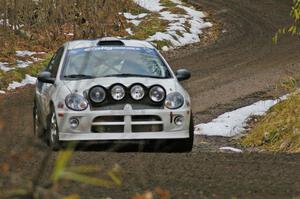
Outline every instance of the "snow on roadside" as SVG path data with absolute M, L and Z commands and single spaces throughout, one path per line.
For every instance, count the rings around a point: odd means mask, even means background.
M 139 20 L 137 20 L 133 19 L 135 20 L 130 20 L 128 21 L 136 26 L 137 26 L 143 21 Z
M 132 28 L 127 28 L 126 31 L 129 35 L 133 35 L 133 33 L 131 29 Z
M 24 51 L 16 51 L 16 56 L 19 57 L 23 57 L 37 55 L 45 54 L 45 52 L 35 52 L 26 50 Z
M 252 116 L 257 116 L 264 115 L 271 107 L 275 105 L 282 100 L 286 99 L 288 96 L 284 96 L 277 100 L 272 100 L 260 101 L 248 106 L 229 112 L 225 113 L 221 115 L 217 118 L 208 123 L 198 124 L 200 125 L 195 126 L 195 134 L 202 135 L 215 136 L 232 137 L 237 135 L 245 131 L 247 124 L 248 119 Z
M 24 79 L 20 82 L 12 81 L 14 82 L 10 83 L 7 89 L 8 90 L 13 90 L 17 88 L 26 86 L 26 85 L 30 84 L 34 85 L 36 82 L 36 78 L 29 75 L 25 75 L 25 79 Z
M 147 16 L 149 14 L 145 13 L 139 14 L 138 15 L 134 15 L 130 13 L 123 13 L 123 14 L 125 18 L 130 20 L 135 19 L 141 19 Z
M 25 61 L 17 60 L 16 65 L 17 63 L 16 67 L 19 68 L 25 68 L 34 63 L 31 61 Z
M 9 63 L 5 62 L 0 62 L 0 70 L 5 71 L 3 72 L 7 72 L 14 69 L 13 67 L 8 67 L 9 65 Z
M 219 150 L 224 151 L 231 151 L 236 153 L 240 153 L 244 152 L 240 149 L 239 149 L 232 147 L 222 147 L 220 148 L 219 149 Z
M 196 43 L 200 41 L 200 36 L 198 36 L 204 32 L 202 30 L 213 26 L 210 22 L 205 22 L 204 18 L 206 17 L 204 13 L 200 11 L 198 11 L 194 8 L 185 6 L 181 1 L 177 0 L 171 0 L 177 7 L 182 9 L 188 14 L 174 14 L 168 11 L 162 11 L 165 7 L 161 5 L 159 0 L 134 0 L 138 5 L 152 12 L 158 12 L 161 16 L 160 18 L 169 22 L 167 29 L 162 32 L 158 32 L 155 34 L 150 36 L 147 40 L 151 42 L 158 41 L 168 41 L 173 45 L 168 48 L 164 48 L 164 51 L 166 51 L 173 47 L 178 47 L 183 46 L 189 44 Z M 130 15 L 126 16 L 130 18 Z
M 152 12 L 157 12 L 161 11 L 164 7 L 160 4 L 160 0 L 134 0 L 135 3 L 144 8 Z
M 36 62 L 42 61 L 43 59 L 33 56 L 36 55 L 42 55 L 46 53 L 44 52 L 35 52 L 26 50 L 24 51 L 16 51 L 16 57 L 21 58 L 26 58 L 27 60 L 28 56 L 30 60 L 25 61 L 21 60 L 17 60 L 16 63 L 12 64 L 5 62 L 0 62 L 0 70 L 2 70 L 4 72 L 8 72 L 17 68 L 25 68 Z M 10 66 L 15 66 L 13 67 L 8 67 Z
M 35 57 L 33 56 L 36 55 L 42 55 L 46 53 L 44 52 L 37 52 L 25 50 L 23 51 L 16 51 L 16 56 L 19 57 L 31 57 L 29 58 L 33 60 L 31 61 L 27 61 L 17 60 L 16 63 L 16 67 L 19 68 L 25 68 L 29 66 L 35 62 L 42 61 L 43 59 Z
M 12 70 L 16 70 L 18 68 L 25 68 L 31 65 L 36 62 L 42 61 L 44 59 L 34 56 L 37 55 L 42 55 L 46 53 L 44 52 L 35 52 L 26 50 L 24 51 L 16 51 L 16 57 L 18 58 L 20 58 L 13 64 L 6 62 L 0 62 L 0 70 L 6 73 Z M 14 81 L 13 82 L 9 84 L 7 88 L 3 90 L 0 90 L 0 94 L 6 94 L 6 91 L 14 90 L 14 89 L 25 86 L 29 84 L 35 84 L 36 82 L 36 78 L 31 76 L 27 74 L 24 79 L 20 82 Z M 21 57 L 22 59 L 21 61 L 20 59 Z M 13 66 L 15 67 L 10 67 Z
M 134 24 L 136 26 L 137 26 L 141 23 L 143 18 L 144 18 L 148 15 L 147 13 L 143 13 L 136 15 L 134 15 L 130 13 L 120 13 L 118 14 L 123 14 L 125 18 L 126 18 L 128 22 Z M 132 35 L 132 31 L 131 33 L 126 29 L 127 32 Z

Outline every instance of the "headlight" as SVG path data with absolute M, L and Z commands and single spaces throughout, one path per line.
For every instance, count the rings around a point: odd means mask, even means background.
M 165 106 L 170 109 L 177 109 L 181 107 L 184 103 L 184 97 L 178 92 L 175 92 L 168 94 L 165 102 Z
M 149 94 L 150 98 L 153 102 L 157 102 L 155 103 L 162 102 L 165 98 L 165 94 L 166 96 L 165 90 L 160 86 L 153 86 L 150 90 Z
M 114 86 L 111 90 L 111 94 L 113 99 L 118 101 L 122 100 L 125 96 L 125 91 L 124 87 L 120 85 L 118 85 Z
M 67 96 L 65 100 L 66 106 L 70 109 L 76 111 L 81 111 L 85 110 L 88 106 L 88 103 L 86 99 L 82 96 L 78 94 L 71 94 Z
M 106 96 L 106 92 L 105 89 L 99 86 L 95 86 L 97 87 L 94 87 L 90 90 L 89 95 L 90 100 L 95 103 L 101 103 L 105 100 Z
M 140 85 L 134 85 L 131 89 L 131 97 L 135 100 L 139 100 L 143 99 L 144 95 L 145 97 L 145 92 L 144 88 Z

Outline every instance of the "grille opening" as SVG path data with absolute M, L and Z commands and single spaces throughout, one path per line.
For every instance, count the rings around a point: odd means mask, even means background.
M 93 124 L 91 128 L 91 132 L 96 133 L 124 133 L 125 125 L 131 125 L 132 133 L 153 132 L 161 132 L 163 131 L 163 127 L 162 120 L 159 116 L 153 115 L 135 115 L 131 116 L 131 120 L 132 124 L 125 124 L 125 117 L 123 116 L 118 115 L 116 116 L 100 116 L 96 117 L 93 121 Z
M 124 116 L 101 116 L 96 118 L 95 118 L 93 122 L 124 122 Z
M 91 132 L 92 131 L 94 133 L 120 133 L 124 132 L 124 126 L 122 125 L 115 125 L 113 126 L 92 126 Z
M 151 115 L 135 115 L 137 116 L 132 116 L 132 120 L 133 122 L 148 121 L 162 121 L 160 117 L 159 116 Z
M 155 125 L 133 125 L 132 128 L 132 132 L 136 133 L 147 132 L 159 132 L 163 131 L 163 126 L 162 124 L 159 124 Z

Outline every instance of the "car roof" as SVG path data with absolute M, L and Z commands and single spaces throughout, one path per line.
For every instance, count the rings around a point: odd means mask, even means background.
M 125 39 L 112 37 L 105 37 L 103 38 L 98 39 L 80 40 L 76 40 L 65 43 L 65 45 L 68 49 L 69 50 L 81 48 L 86 48 L 100 46 L 103 44 L 104 45 L 109 45 L 109 42 L 115 42 L 114 45 L 117 45 L 131 47 L 142 47 L 154 49 L 156 48 L 150 43 L 146 41 L 129 39 Z

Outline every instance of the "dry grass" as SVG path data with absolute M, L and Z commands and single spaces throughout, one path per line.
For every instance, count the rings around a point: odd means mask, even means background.
M 118 13 L 127 12 L 136 13 L 147 12 L 146 10 L 138 6 L 131 0 L 121 0 L 117 3 L 113 0 L 93 0 L 81 1 L 69 0 L 71 1 L 64 0 L 53 2 L 54 7 L 47 3 L 47 0 L 42 0 L 37 3 L 33 0 L 25 1 L 0 0 L 1 3 L 5 2 L 4 6 L 0 8 L 0 20 L 9 22 L 6 23 L 0 22 L 0 61 L 5 61 L 11 63 L 15 62 L 15 50 L 25 47 L 28 50 L 32 50 L 32 46 L 41 46 L 50 50 L 55 49 L 60 45 L 67 40 L 94 38 L 106 36 L 119 36 L 124 37 L 128 35 L 125 30 L 126 20 L 123 15 Z M 68 36 L 67 33 L 73 33 L 75 36 Z M 18 29 L 14 28 L 18 25 Z
M 268 112 L 258 123 L 254 124 L 252 129 L 246 137 L 241 140 L 241 145 L 248 147 L 255 147 L 266 150 L 270 151 L 283 152 L 289 152 L 293 153 L 300 152 L 300 93 L 298 92 L 289 97 L 288 99 L 281 102 L 271 108 Z
M 143 40 L 148 38 L 158 32 L 165 32 L 165 31 L 169 24 L 169 21 L 168 21 L 161 19 L 161 15 L 157 12 L 153 12 L 155 13 L 149 13 L 142 21 L 138 26 L 131 25 L 131 28 L 134 34 L 134 35 L 128 37 L 130 38 Z M 167 11 L 173 14 L 187 15 L 185 14 L 187 14 L 185 10 L 176 6 L 178 5 L 169 0 L 160 0 L 161 5 L 165 7 L 162 11 Z M 152 42 L 155 43 L 157 48 L 160 49 L 164 46 L 172 46 L 170 42 L 165 40 L 161 40 L 163 41 L 156 41 Z M 136 5 L 135 9 L 135 13 L 139 14 L 140 13 L 145 13 L 144 9 Z M 188 31 L 190 27 L 190 23 L 186 23 L 185 26 L 186 30 Z
M 26 2 L 18 2 L 15 7 L 13 1 L 1 10 L 0 8 L 0 13 L 8 9 L 15 9 L 17 14 L 11 14 L 11 16 L 7 16 L 8 19 L 13 20 L 14 24 L 18 24 L 21 20 L 24 25 L 20 30 L 16 30 L 9 26 L 0 26 L 0 61 L 12 63 L 15 61 L 15 50 L 20 49 L 32 50 L 32 47 L 44 48 L 44 51 L 56 49 L 62 43 L 68 40 L 87 38 L 92 38 L 106 36 L 118 36 L 144 40 L 158 32 L 165 32 L 169 22 L 161 19 L 159 13 L 152 13 L 136 4 L 131 0 L 121 0 L 117 5 L 113 0 L 106 1 L 100 0 L 96 0 L 98 6 L 91 10 L 84 9 L 93 2 L 91 0 L 78 4 L 75 10 L 66 0 L 61 1 L 53 12 L 37 12 L 37 8 L 46 10 L 50 9 L 45 0 L 42 1 L 38 4 L 32 4 L 33 0 Z M 148 16 L 137 26 L 127 22 L 124 16 L 118 13 L 129 12 L 133 14 L 148 13 Z M 185 10 L 176 6 L 176 4 L 169 0 L 160 0 L 161 5 L 165 7 L 162 11 L 167 11 L 174 14 L 179 14 L 183 15 L 187 14 Z M 165 40 L 157 42 L 158 48 L 169 44 Z M 129 27 L 130 27 L 135 35 L 129 36 L 125 29 Z M 64 33 L 74 33 L 74 36 L 69 36 Z M 189 30 L 189 24 L 185 24 L 187 30 Z M 68 13 L 63 15 L 60 13 Z M 80 17 L 77 13 L 81 13 Z
M 133 28 L 134 36 L 133 34 L 132 38 L 139 39 L 145 39 L 152 35 L 153 35 L 157 32 L 158 32 L 162 31 L 166 29 L 168 25 L 168 22 L 159 18 L 160 17 L 159 13 L 150 13 L 152 14 L 148 14 L 138 26 L 134 27 Z
M 178 5 L 169 0 L 160 0 L 161 5 L 165 7 L 167 7 L 162 10 L 163 11 L 168 11 L 174 14 L 187 14 L 185 10 L 176 6 Z

